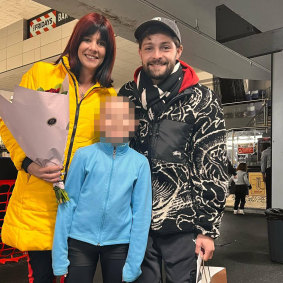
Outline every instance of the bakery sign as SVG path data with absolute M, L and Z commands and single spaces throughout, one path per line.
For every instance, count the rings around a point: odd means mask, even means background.
M 74 20 L 74 18 L 64 13 L 52 9 L 50 10 L 45 12 L 29 20 L 28 21 L 28 38 L 30 38 L 48 31 L 68 22 Z

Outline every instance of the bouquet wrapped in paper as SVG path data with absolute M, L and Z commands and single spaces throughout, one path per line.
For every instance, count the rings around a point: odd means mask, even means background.
M 63 166 L 64 154 L 67 139 L 69 123 L 69 81 L 67 75 L 62 83 L 48 90 L 41 89 L 33 90 L 17 86 L 15 88 L 12 102 L 8 101 L 2 96 L 0 90 L 0 116 L 3 120 L 15 139 L 28 157 L 37 164 L 43 167 L 55 165 Z M 69 200 L 68 196 L 64 189 L 64 185 L 63 180 L 53 184 L 58 204 Z

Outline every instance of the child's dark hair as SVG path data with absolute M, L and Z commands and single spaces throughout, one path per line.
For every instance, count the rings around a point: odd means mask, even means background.
M 247 164 L 245 163 L 239 163 L 238 168 L 237 166 L 237 170 L 246 171 L 247 171 Z

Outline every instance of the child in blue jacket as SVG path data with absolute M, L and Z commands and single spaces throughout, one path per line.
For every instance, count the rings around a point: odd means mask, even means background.
M 66 181 L 65 188 L 70 198 L 69 202 L 59 205 L 57 215 L 52 254 L 54 274 L 58 276 L 66 275 L 65 283 L 92 283 L 99 257 L 100 259 L 104 283 L 134 282 L 142 272 L 140 267 L 144 257 L 151 218 L 152 194 L 150 172 L 150 168 L 146 158 L 128 146 L 129 134 L 135 131 L 134 111 L 123 97 L 110 97 L 101 105 L 100 126 L 102 136 L 101 142 L 76 150 Z

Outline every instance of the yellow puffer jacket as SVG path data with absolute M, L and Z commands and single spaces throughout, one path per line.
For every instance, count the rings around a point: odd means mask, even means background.
M 51 250 L 57 209 L 57 205 L 52 184 L 44 181 L 36 177 L 25 172 L 22 168 L 22 163 L 26 155 L 17 143 L 8 129 L 2 121 L 0 125 L 0 133 L 3 141 L 10 154 L 13 161 L 18 171 L 18 175 L 13 193 L 11 198 L 9 204 L 2 229 L 2 241 L 6 244 L 22 251 L 41 250 Z M 94 120 L 99 117 L 99 113 L 100 97 L 107 95 L 116 96 L 116 91 L 112 88 L 106 88 L 102 87 L 97 83 L 85 94 L 84 98 L 80 101 L 78 91 L 78 83 L 74 75 L 70 72 L 68 58 L 64 57 L 62 61 L 56 65 L 50 63 L 40 62 L 36 63 L 23 77 L 20 85 L 24 87 L 36 90 L 41 87 L 45 90 L 55 87 L 57 84 L 62 83 L 67 73 L 69 76 L 69 102 L 70 118 L 68 138 L 65 153 L 65 158 L 64 165 L 68 168 L 75 152 L 78 148 L 86 146 L 99 141 L 99 136 L 94 130 Z

